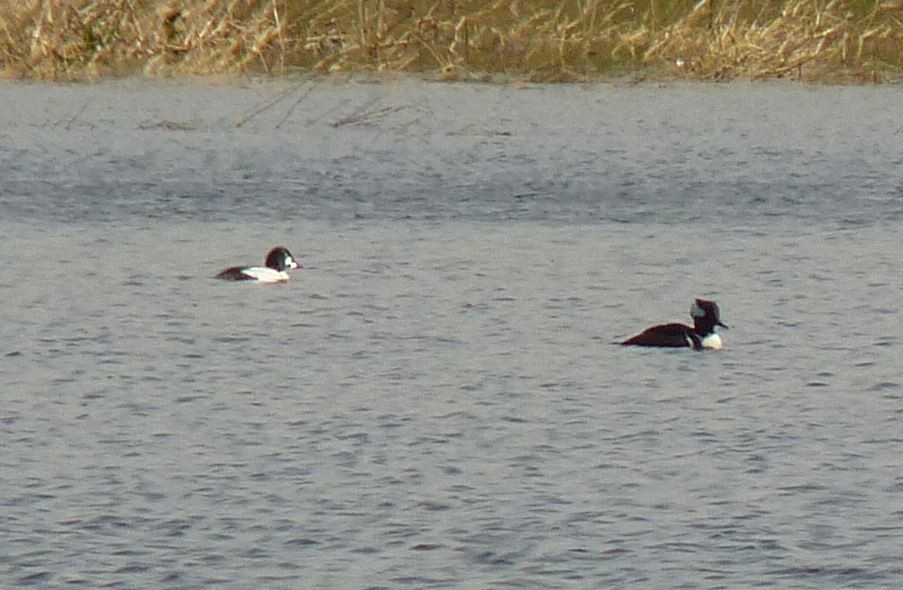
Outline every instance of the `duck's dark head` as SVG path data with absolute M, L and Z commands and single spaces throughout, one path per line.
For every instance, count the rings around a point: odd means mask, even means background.
M 301 267 L 287 248 L 283 247 L 274 247 L 268 254 L 266 258 L 265 265 L 280 272 Z
M 714 326 L 729 327 L 720 320 L 720 311 L 716 302 L 697 298 L 691 308 L 690 313 L 694 320 L 694 330 L 698 333 L 704 335 L 708 334 L 714 331 Z

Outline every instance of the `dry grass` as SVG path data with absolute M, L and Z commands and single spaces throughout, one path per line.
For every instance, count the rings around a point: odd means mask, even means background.
M 451 79 L 470 79 L 496 75 L 542 81 L 569 81 L 625 72 L 705 79 L 792 77 L 813 80 L 896 80 L 903 71 L 903 1 L 877 0 L 635 0 L 171 0 L 166 3 L 149 0 L 0 0 L 0 66 L 5 77 L 68 80 L 140 72 L 155 76 L 249 73 L 401 71 L 434 74 Z

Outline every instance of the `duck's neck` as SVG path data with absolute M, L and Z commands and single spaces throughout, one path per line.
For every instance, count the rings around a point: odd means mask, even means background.
M 694 331 L 703 338 L 715 332 L 716 322 L 708 317 L 702 317 L 700 318 L 694 318 Z

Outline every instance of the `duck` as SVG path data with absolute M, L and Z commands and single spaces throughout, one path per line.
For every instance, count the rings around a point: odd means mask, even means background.
M 690 314 L 693 319 L 693 326 L 677 323 L 669 323 L 653 326 L 619 344 L 634 346 L 676 348 L 687 347 L 697 350 L 717 350 L 723 348 L 723 342 L 717 331 L 718 326 L 728 330 L 728 326 L 721 321 L 719 308 L 717 302 L 696 298 L 690 309 Z
M 266 257 L 264 267 L 250 266 L 243 267 L 239 266 L 228 267 L 213 276 L 218 279 L 237 281 L 255 281 L 265 283 L 284 283 L 290 279 L 288 271 L 303 267 L 294 257 L 288 249 L 279 245 L 270 250 Z

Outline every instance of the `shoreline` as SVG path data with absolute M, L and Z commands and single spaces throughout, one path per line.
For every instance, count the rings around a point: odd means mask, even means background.
M 498 0 L 488 7 L 478 0 L 465 0 L 441 6 L 421 0 L 342 0 L 326 3 L 309 0 L 171 0 L 164 4 L 138 0 L 103 0 L 93 1 L 36 0 L 15 4 L 0 19 L 0 76 L 9 80 L 86 81 L 124 77 L 168 78 L 362 76 L 380 80 L 383 75 L 403 75 L 438 81 L 493 83 L 553 83 L 714 81 L 786 79 L 815 84 L 903 83 L 903 35 L 894 6 L 859 0 L 840 0 L 826 4 L 814 0 L 728 1 L 640 0 L 618 3 L 537 1 L 525 6 L 517 0 Z

